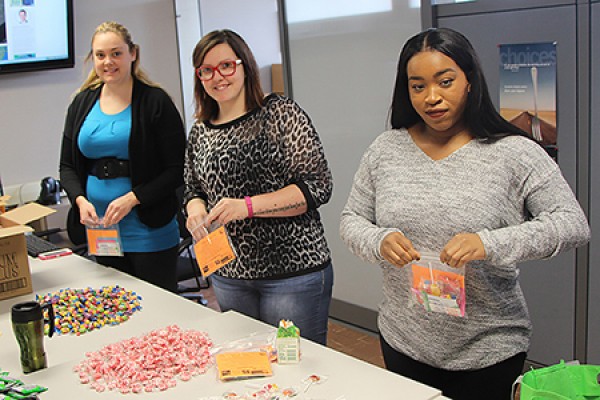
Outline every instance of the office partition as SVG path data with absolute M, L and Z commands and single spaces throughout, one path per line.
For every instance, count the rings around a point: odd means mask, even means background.
M 591 99 L 590 114 L 590 181 L 590 215 L 592 226 L 592 243 L 590 247 L 589 264 L 589 295 L 587 345 L 588 363 L 600 364 L 600 250 L 598 233 L 600 225 L 600 216 L 598 212 L 600 206 L 600 138 L 600 80 L 600 0 L 590 2 L 589 15 L 590 41 L 589 46 L 591 53 L 589 60 L 588 70 L 590 74 L 590 83 L 589 87 Z
M 320 209 L 333 259 L 335 274 L 334 297 L 330 315 L 370 329 L 376 329 L 375 321 L 377 306 L 381 298 L 381 274 L 378 266 L 367 264 L 351 254 L 339 236 L 340 214 L 345 203 L 361 157 L 371 142 L 386 129 L 399 52 L 406 39 L 420 30 L 420 10 L 418 4 L 409 0 L 363 1 L 331 1 L 330 8 L 317 0 L 313 6 L 305 1 L 288 0 L 280 2 L 284 15 L 283 36 L 288 44 L 284 60 L 288 78 L 286 90 L 307 111 L 320 134 L 333 175 L 334 191 L 331 201 Z

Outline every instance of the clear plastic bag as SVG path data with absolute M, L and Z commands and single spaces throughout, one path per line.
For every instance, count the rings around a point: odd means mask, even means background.
M 97 224 L 92 222 L 87 222 L 85 223 L 88 246 L 88 251 L 90 255 L 105 256 L 123 256 L 121 236 L 118 224 L 104 226 L 101 219 Z
M 194 240 L 194 253 L 203 278 L 206 278 L 219 269 L 236 259 L 237 255 L 225 226 L 214 221 L 207 229 L 205 221 L 192 228 L 191 232 L 194 237 L 200 236 L 201 237 L 198 241 Z
M 275 332 L 269 332 L 267 333 L 255 333 L 244 338 L 214 346 L 210 354 L 214 356 L 217 369 L 217 377 L 222 381 L 227 381 L 254 378 L 272 376 L 272 370 L 271 365 L 275 360 L 276 355 L 273 344 L 275 336 Z
M 464 277 L 465 271 L 464 267 L 460 268 L 455 268 L 441 262 L 438 257 L 430 254 L 422 254 L 421 260 L 409 263 L 407 267 L 411 268 L 412 282 L 409 294 L 413 305 L 420 307 L 429 312 L 445 313 L 446 314 L 459 317 L 466 317 L 466 299 Z
M 265 352 L 273 362 L 276 358 L 274 347 L 276 336 L 276 331 L 269 331 L 267 332 L 255 332 L 245 337 L 235 340 L 219 344 L 215 344 L 211 350 L 211 355 L 214 356 L 218 354 L 230 352 L 259 351 Z

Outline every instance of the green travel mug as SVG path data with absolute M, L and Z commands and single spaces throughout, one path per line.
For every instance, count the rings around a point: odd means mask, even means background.
M 12 307 L 11 314 L 13 331 L 20 348 L 20 356 L 22 368 L 24 373 L 30 373 L 47 367 L 47 360 L 43 342 L 44 336 L 44 325 L 45 321 L 43 315 L 42 310 L 47 308 L 49 317 L 48 322 L 50 326 L 49 337 L 53 335 L 55 329 L 54 322 L 54 313 L 52 304 L 41 305 L 35 301 L 30 301 L 16 304 Z

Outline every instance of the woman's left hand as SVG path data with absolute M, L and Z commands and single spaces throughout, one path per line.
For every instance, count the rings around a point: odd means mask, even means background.
M 208 215 L 206 225 L 209 226 L 212 222 L 217 221 L 221 224 L 224 225 L 233 220 L 242 220 L 248 217 L 248 209 L 245 200 L 243 199 L 223 198 L 212 208 Z
M 107 226 L 119 223 L 132 209 L 132 208 L 141 203 L 139 201 L 133 192 L 129 192 L 129 193 L 117 198 L 110 203 L 103 218 L 103 225 Z
M 461 233 L 454 236 L 446 245 L 440 254 L 440 261 L 441 261 L 453 267 L 458 268 L 462 267 L 470 261 L 479 260 L 485 260 L 486 255 L 484 246 L 478 234 L 472 233 Z

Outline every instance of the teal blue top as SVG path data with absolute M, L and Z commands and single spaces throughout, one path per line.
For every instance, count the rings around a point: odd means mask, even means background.
M 106 114 L 101 110 L 99 101 L 97 101 L 83 123 L 78 140 L 79 147 L 84 156 L 91 159 L 97 159 L 107 157 L 115 157 L 122 160 L 129 160 L 129 141 L 131 130 L 131 106 L 116 114 Z M 160 228 L 151 228 L 141 222 L 135 208 L 118 223 L 124 252 L 151 252 L 164 250 L 179 245 L 179 230 L 175 217 L 171 222 Z M 87 185 L 87 197 L 96 209 L 97 215 L 101 218 L 105 213 L 110 202 L 132 190 L 131 178 L 127 177 L 101 180 L 94 176 L 88 174 Z

